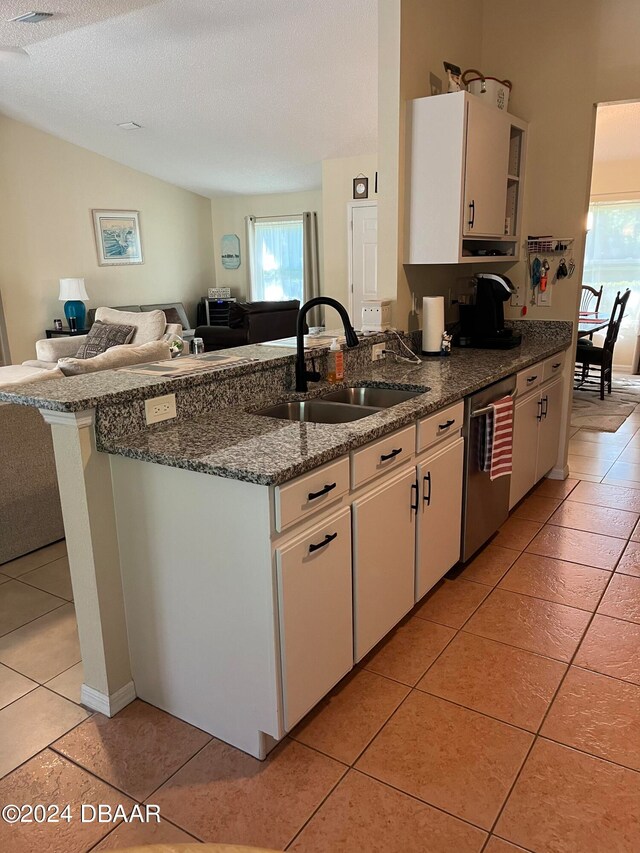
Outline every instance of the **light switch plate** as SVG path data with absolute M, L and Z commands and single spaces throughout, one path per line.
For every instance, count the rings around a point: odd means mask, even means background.
M 162 396 L 152 398 L 145 401 L 145 416 L 147 425 L 156 423 L 175 418 L 176 416 L 176 398 L 174 393 Z
M 552 302 L 552 286 L 548 283 L 546 290 L 542 292 L 538 287 L 536 294 L 536 304 L 540 307 L 550 307 Z

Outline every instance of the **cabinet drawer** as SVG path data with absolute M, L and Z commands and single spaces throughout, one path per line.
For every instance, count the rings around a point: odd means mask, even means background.
M 351 516 L 350 507 L 346 507 L 276 549 L 276 559 L 284 721 L 284 729 L 288 731 L 353 667 L 352 571 L 351 548 Z
M 566 352 L 560 352 L 543 362 L 542 381 L 545 382 L 557 375 L 561 374 L 563 368 Z
M 517 374 L 516 387 L 517 395 L 521 397 L 529 391 L 538 386 L 542 382 L 544 362 L 540 362 L 525 370 L 521 371 Z
M 419 453 L 443 437 L 447 437 L 459 432 L 463 425 L 464 402 L 459 401 L 446 409 L 442 410 L 419 421 L 417 429 L 417 453 Z
M 334 461 L 275 488 L 274 492 L 275 526 L 279 532 L 313 512 L 323 509 L 349 490 L 349 460 L 347 456 Z
M 352 488 L 356 488 L 375 477 L 397 466 L 411 457 L 415 447 L 415 425 L 405 428 L 352 452 Z

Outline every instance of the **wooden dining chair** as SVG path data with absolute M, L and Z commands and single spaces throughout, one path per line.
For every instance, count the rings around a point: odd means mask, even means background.
M 599 382 L 600 390 L 600 399 L 604 400 L 605 384 L 610 395 L 612 390 L 612 375 L 613 355 L 621 324 L 631 291 L 627 289 L 622 296 L 618 292 L 614 303 L 603 346 L 577 346 L 576 355 L 576 379 L 579 373 L 578 388 L 590 381 L 589 376 L 591 367 L 599 368 L 599 375 L 594 381 Z
M 582 285 L 582 291 L 579 312 L 590 312 L 597 313 L 599 309 L 603 293 L 604 286 L 602 285 L 597 289 L 589 285 Z

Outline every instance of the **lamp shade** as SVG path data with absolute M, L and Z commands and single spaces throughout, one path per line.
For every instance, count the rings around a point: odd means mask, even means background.
M 60 280 L 60 284 L 59 301 L 76 300 L 89 300 L 85 287 L 84 278 L 66 278 Z

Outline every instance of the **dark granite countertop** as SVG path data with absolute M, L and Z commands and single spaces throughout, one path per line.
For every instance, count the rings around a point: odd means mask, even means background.
M 522 323 L 525 330 L 522 346 L 511 350 L 454 349 L 449 358 L 423 358 L 420 365 L 391 362 L 371 366 L 357 374 L 350 375 L 344 385 L 366 384 L 424 391 L 415 398 L 356 421 L 343 424 L 323 424 L 291 422 L 253 414 L 249 406 L 233 407 L 191 419 L 184 419 L 115 439 L 102 441 L 101 449 L 110 453 L 204 473 L 266 485 L 280 484 L 441 408 L 568 347 L 571 341 L 572 323 L 558 321 Z M 303 395 L 274 392 L 272 401 L 302 399 Z M 318 382 L 309 396 L 316 396 L 336 387 Z

